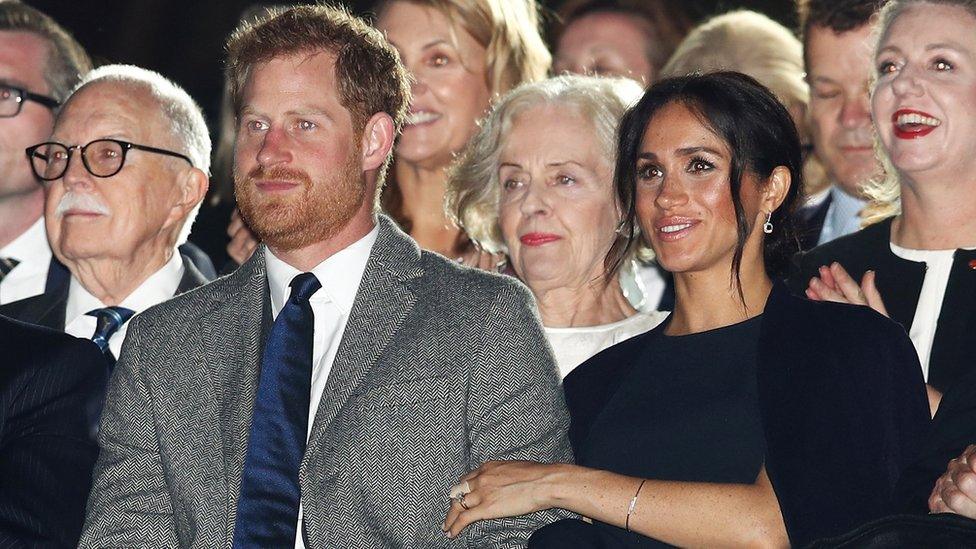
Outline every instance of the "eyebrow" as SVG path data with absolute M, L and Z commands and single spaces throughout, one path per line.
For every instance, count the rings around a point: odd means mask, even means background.
M 421 49 L 424 50 L 437 46 L 442 44 L 450 46 L 451 44 L 447 40 L 442 38 L 438 38 L 422 46 Z
M 679 156 L 686 156 L 701 152 L 705 152 L 717 156 L 722 156 L 721 152 L 709 147 L 701 146 L 696 146 L 694 147 L 685 147 L 677 149 L 676 152 Z M 638 155 L 638 159 L 656 160 L 658 158 L 656 154 L 652 152 L 643 152 Z
M 29 87 L 26 82 L 15 79 L 3 78 L 0 81 L 0 85 L 12 87 L 22 88 L 29 91 Z
M 928 51 L 939 49 L 948 49 L 953 50 L 958 52 L 962 52 L 969 53 L 971 50 L 967 48 L 960 44 L 951 41 L 949 42 L 945 42 L 930 44 L 925 47 L 925 50 Z

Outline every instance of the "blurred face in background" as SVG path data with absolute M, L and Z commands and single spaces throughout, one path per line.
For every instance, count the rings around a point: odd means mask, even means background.
M 828 27 L 811 26 L 806 38 L 807 79 L 811 89 L 809 112 L 810 128 L 816 153 L 825 166 L 831 182 L 853 196 L 861 196 L 862 185 L 879 173 L 880 168 L 873 151 L 873 129 L 870 110 L 869 89 L 873 58 L 871 34 L 873 26 L 867 25 L 839 34 Z
M 51 109 L 34 101 L 25 99 L 20 106 L 20 112 L 16 116 L 0 118 L 0 201 L 13 196 L 42 192 L 42 188 L 33 175 L 25 153 L 26 148 L 46 140 L 52 129 L 54 117 Z M 15 103 L 14 92 L 2 86 L 11 86 L 33 93 L 48 96 L 50 91 L 43 75 L 46 67 L 49 45 L 47 41 L 33 33 L 18 31 L 0 31 L 0 102 Z
M 396 161 L 410 163 L 426 169 L 445 168 L 466 144 L 476 129 L 476 121 L 486 113 L 491 98 L 486 71 L 487 50 L 459 25 L 455 25 L 445 14 L 435 9 L 405 1 L 394 0 L 384 6 L 376 25 L 396 48 L 413 79 L 410 111 L 395 150 Z
M 644 23 L 633 16 L 619 13 L 602 13 L 598 12 L 583 16 L 569 23 L 561 35 L 556 48 L 553 70 L 557 74 L 567 72 L 581 74 L 628 77 L 647 85 L 655 78 L 654 69 L 648 55 L 648 38 Z
M 568 107 L 538 106 L 517 115 L 504 140 L 499 159 L 500 208 L 499 224 L 514 269 L 521 279 L 535 292 L 562 287 L 581 287 L 593 281 L 602 281 L 605 257 L 616 238 L 615 230 L 620 218 L 613 191 L 611 161 L 596 137 L 592 122 L 574 109 Z
M 976 168 L 976 32 L 976 18 L 967 9 L 958 6 L 921 3 L 906 9 L 890 26 L 880 42 L 875 62 L 879 73 L 872 99 L 872 109 L 879 137 L 894 167 L 911 181 L 922 177 L 947 182 L 962 178 L 971 182 Z

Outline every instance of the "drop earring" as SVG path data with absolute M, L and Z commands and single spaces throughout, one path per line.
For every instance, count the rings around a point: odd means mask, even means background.
M 767 219 L 763 226 L 763 232 L 766 234 L 771 234 L 773 231 L 773 225 L 771 222 L 771 211 L 767 215 Z

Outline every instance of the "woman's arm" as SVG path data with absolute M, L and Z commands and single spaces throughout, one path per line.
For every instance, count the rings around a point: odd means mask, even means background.
M 775 494 L 763 467 L 754 485 L 645 480 L 629 522 L 630 530 L 674 545 L 685 546 L 743 546 L 780 547 L 788 545 L 788 538 Z M 453 537 L 471 523 L 479 520 L 516 515 L 551 507 L 563 508 L 602 522 L 624 528 L 626 524 L 628 508 L 643 479 L 567 464 L 542 464 L 531 462 L 489 462 L 463 478 L 470 490 L 463 500 L 466 510 L 455 499 L 445 522 L 445 529 Z

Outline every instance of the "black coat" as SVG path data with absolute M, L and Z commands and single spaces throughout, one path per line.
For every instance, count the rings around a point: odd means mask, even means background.
M 867 270 L 876 271 L 876 284 L 891 318 L 910 332 L 926 271 L 926 264 L 900 258 L 890 250 L 891 218 L 856 232 L 797 255 L 789 279 L 790 288 L 797 295 L 803 296 L 810 278 L 817 275 L 818 268 L 836 261 L 842 265 L 858 282 Z M 944 392 L 966 373 L 976 368 L 976 336 L 976 250 L 960 250 L 956 251 L 929 359 L 929 385 Z
M 779 503 L 791 543 L 797 547 L 821 537 L 842 534 L 855 526 L 884 515 L 900 472 L 913 458 L 929 424 L 929 409 L 915 348 L 901 327 L 866 307 L 816 302 L 792 296 L 783 284 L 774 285 L 761 320 L 757 372 L 760 410 L 766 444 L 765 466 Z M 570 436 L 577 451 L 594 419 L 617 390 L 617 383 L 645 343 L 664 325 L 605 350 L 577 368 L 563 383 L 572 421 Z
M 101 410 L 109 367 L 106 357 L 90 342 L 61 333 L 0 317 L 0 473 L 0 547 L 75 546 L 82 526 L 92 471 L 98 452 L 92 428 Z

